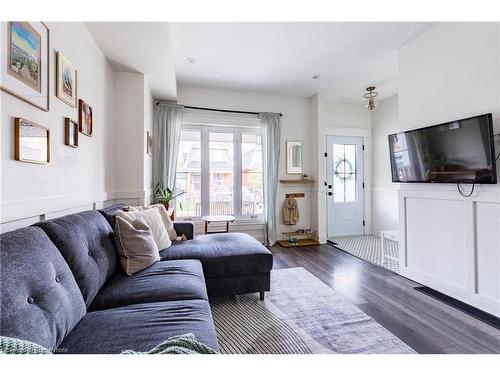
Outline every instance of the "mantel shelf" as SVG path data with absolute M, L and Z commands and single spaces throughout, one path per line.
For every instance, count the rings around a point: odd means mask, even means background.
M 287 180 L 282 179 L 281 178 L 280 183 L 287 184 L 309 184 L 314 183 L 314 180 L 310 180 L 294 179 L 285 179 Z

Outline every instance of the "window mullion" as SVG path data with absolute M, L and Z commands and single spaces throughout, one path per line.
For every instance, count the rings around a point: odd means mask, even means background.
M 201 132 L 201 215 L 209 215 L 210 199 L 210 171 L 209 148 L 209 129 L 201 127 Z
M 241 129 L 235 129 L 234 134 L 234 166 L 233 170 L 234 176 L 233 188 L 234 204 L 234 213 L 236 217 L 242 217 L 242 144 L 241 146 L 242 138 L 242 133 Z

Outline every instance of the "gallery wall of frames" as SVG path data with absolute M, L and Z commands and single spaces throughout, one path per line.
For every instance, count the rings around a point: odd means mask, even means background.
M 52 23 L 17 21 L 0 23 L 0 45 L 2 61 L 0 65 L 2 186 L 1 203 L 1 222 L 3 227 L 6 222 L 33 215 L 37 221 L 47 212 L 106 201 L 113 178 L 113 109 L 114 71 L 82 23 Z
M 50 78 L 55 79 L 56 85 L 56 97 L 72 108 L 77 108 L 78 122 L 68 117 L 64 118 L 65 136 L 65 145 L 72 147 L 78 147 L 78 132 L 91 138 L 93 134 L 93 111 L 91 106 L 82 99 L 77 97 L 78 77 L 76 68 L 64 55 L 61 51 L 56 51 L 56 72 L 55 77 L 51 77 L 50 60 L 51 55 L 50 42 L 50 30 L 44 22 L 28 22 L 14 21 L 4 23 L 6 40 L 2 40 L 2 50 L 8 57 L 8 63 L 2 66 L 2 82 L 1 89 L 19 99 L 38 108 L 43 111 L 50 111 Z M 15 160 L 42 164 L 50 162 L 50 130 L 42 125 L 37 124 L 28 119 L 17 117 L 13 120 L 15 124 Z

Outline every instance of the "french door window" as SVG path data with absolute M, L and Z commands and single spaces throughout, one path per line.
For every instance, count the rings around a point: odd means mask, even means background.
M 178 217 L 198 217 L 204 215 L 232 215 L 242 218 L 257 219 L 262 215 L 263 209 L 262 150 L 262 142 L 259 128 L 248 128 L 196 125 L 183 126 L 181 134 L 177 163 L 176 186 L 176 192 L 186 192 L 176 199 L 176 213 Z

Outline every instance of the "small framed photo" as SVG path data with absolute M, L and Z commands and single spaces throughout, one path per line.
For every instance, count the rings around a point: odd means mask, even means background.
M 76 148 L 78 147 L 78 141 L 79 127 L 77 122 L 69 118 L 65 118 L 65 145 Z
M 50 131 L 49 129 L 35 123 L 21 118 L 15 118 L 15 160 L 26 162 L 41 164 L 46 164 L 50 162 Z
M 91 106 L 81 99 L 79 101 L 79 131 L 83 134 L 92 137 L 93 133 L 93 110 Z
M 153 156 L 152 155 L 153 139 L 151 134 L 148 130 L 147 133 L 147 153 L 149 156 Z
M 77 106 L 77 71 L 73 65 L 59 52 L 57 52 L 57 69 L 56 76 L 57 74 L 56 91 L 56 96 L 64 102 L 73 108 Z
M 5 58 L 5 63 L 0 64 L 0 89 L 44 111 L 49 111 L 49 30 L 43 22 L 0 22 L 1 32 L 0 55 Z

